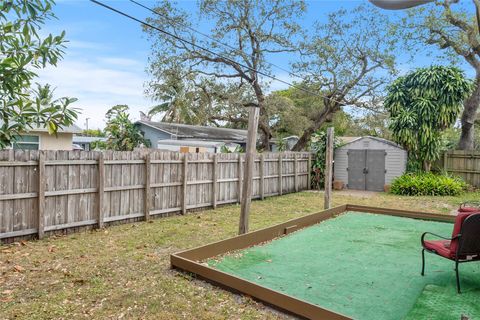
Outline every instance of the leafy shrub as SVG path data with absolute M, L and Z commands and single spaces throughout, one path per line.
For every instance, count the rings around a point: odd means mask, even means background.
M 327 135 L 325 131 L 319 131 L 312 135 L 310 144 L 310 148 L 314 155 L 312 160 L 311 175 L 311 188 L 319 190 L 324 187 L 325 171 L 326 157 L 326 153 Z M 334 135 L 334 150 L 341 145 L 340 140 Z
M 463 180 L 457 177 L 445 175 L 441 175 L 430 173 L 407 173 L 395 179 L 391 185 L 391 193 L 399 195 L 422 196 L 422 195 L 439 196 L 451 196 L 460 194 L 466 189 L 467 185 Z

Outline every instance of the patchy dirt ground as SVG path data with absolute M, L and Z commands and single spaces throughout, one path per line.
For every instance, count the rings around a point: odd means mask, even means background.
M 228 292 L 170 269 L 169 253 L 223 239 L 236 234 L 240 209 L 238 204 L 188 215 L 155 220 L 150 223 L 140 223 L 117 226 L 102 230 L 81 233 L 63 237 L 54 237 L 39 241 L 29 241 L 0 247 L 0 319 L 206 319 L 284 319 L 286 316 L 246 297 Z M 333 201 L 335 206 L 346 203 L 434 212 L 448 214 L 462 202 L 469 199 L 479 199 L 480 193 L 471 193 L 456 197 L 403 197 L 380 193 L 357 193 L 342 191 L 334 193 Z M 318 211 L 323 209 L 323 194 L 319 192 L 303 192 L 253 202 L 251 221 L 252 230 Z

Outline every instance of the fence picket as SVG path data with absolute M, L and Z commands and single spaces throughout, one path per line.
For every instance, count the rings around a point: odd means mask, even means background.
M 111 152 L 47 151 L 43 152 L 31 151 L 8 150 L 0 152 L 0 180 L 4 182 L 0 189 L 0 239 L 37 234 L 40 238 L 47 232 L 89 226 L 103 227 L 105 223 L 135 218 L 148 220 L 152 215 L 184 214 L 190 209 L 205 207 L 216 207 L 221 204 L 234 203 L 241 199 L 244 160 L 241 154 L 187 154 L 149 150 L 138 152 Z M 309 174 L 310 153 L 285 154 L 265 153 L 255 159 L 254 183 L 259 185 L 254 197 L 258 198 L 309 189 Z M 468 163 L 469 170 L 477 167 Z

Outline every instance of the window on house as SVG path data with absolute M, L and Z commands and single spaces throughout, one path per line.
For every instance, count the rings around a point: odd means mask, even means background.
M 13 144 L 13 149 L 30 150 L 39 150 L 39 136 L 31 135 L 24 135 L 20 136 L 16 136 L 15 138 L 15 142 Z

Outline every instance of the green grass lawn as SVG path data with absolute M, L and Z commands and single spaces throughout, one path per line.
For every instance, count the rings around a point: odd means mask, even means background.
M 179 319 L 277 319 L 285 316 L 243 296 L 233 294 L 170 269 L 169 254 L 181 250 L 220 240 L 235 235 L 238 229 L 239 205 L 233 205 L 187 215 L 155 220 L 150 223 L 125 224 L 101 230 L 0 247 L 0 319 L 42 319 L 49 318 L 62 319 L 106 318 Z M 323 204 L 323 195 L 309 191 L 252 202 L 251 230 L 257 229 L 322 210 Z M 385 194 L 367 195 L 349 195 L 334 194 L 334 205 L 348 203 L 444 213 L 448 213 L 466 199 L 479 199 L 480 194 L 466 194 L 460 197 L 402 197 Z

